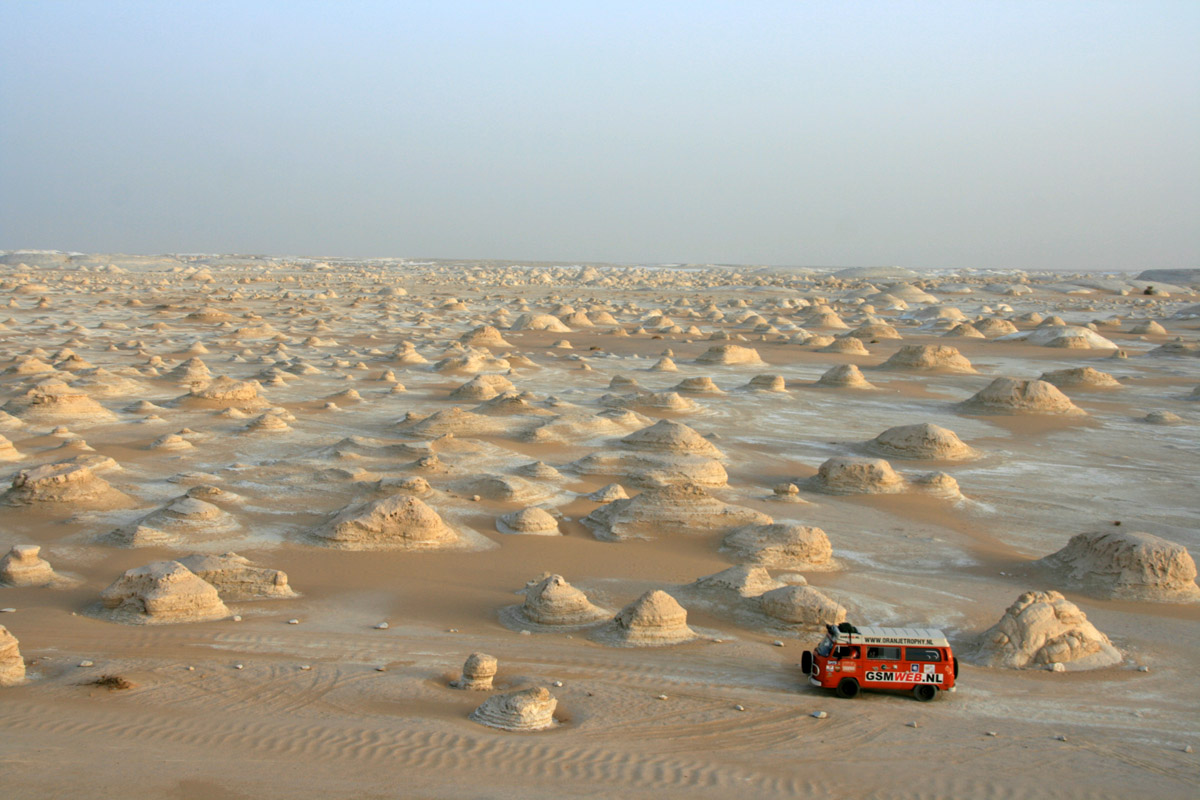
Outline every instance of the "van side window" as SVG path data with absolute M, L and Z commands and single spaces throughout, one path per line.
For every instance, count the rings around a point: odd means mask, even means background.
M 910 647 L 906 649 L 906 660 L 920 662 L 938 662 L 942 660 L 941 651 L 935 648 Z
M 901 648 L 897 647 L 869 647 L 867 651 L 867 658 L 872 659 L 898 661 L 901 656 Z

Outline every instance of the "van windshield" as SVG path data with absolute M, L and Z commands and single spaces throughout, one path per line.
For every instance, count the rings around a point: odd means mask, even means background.
M 824 639 L 816 649 L 817 655 L 824 657 L 828 656 L 831 651 L 833 643 L 830 637 L 826 636 Z

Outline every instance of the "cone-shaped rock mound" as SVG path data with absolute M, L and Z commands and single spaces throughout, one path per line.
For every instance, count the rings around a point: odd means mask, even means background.
M 75 389 L 64 382 L 56 379 L 51 379 L 42 382 L 27 391 L 24 395 L 5 404 L 5 411 L 27 422 L 42 423 L 70 423 L 73 427 L 116 420 L 116 415 L 106 409 L 81 390 Z
M 26 672 L 24 660 L 19 650 L 19 643 L 16 637 L 0 624 L 0 687 L 16 686 L 24 681 Z
M 1091 367 L 1081 367 L 1047 372 L 1041 375 L 1040 380 L 1050 383 L 1059 388 L 1116 388 L 1122 385 L 1117 379 L 1110 374 L 1095 369 Z
M 905 345 L 879 366 L 880 369 L 900 369 L 972 373 L 976 372 L 969 360 L 954 347 L 946 345 Z
M 220 555 L 195 554 L 179 559 L 179 563 L 216 588 L 222 600 L 226 602 L 235 602 L 262 599 L 296 597 L 296 592 L 289 586 L 287 574 L 279 570 L 260 567 L 236 553 L 231 552 Z
M 832 556 L 832 548 L 827 535 L 821 528 L 806 526 L 793 523 L 773 523 L 749 525 L 738 528 L 728 534 L 723 541 L 723 548 L 737 555 L 744 562 L 768 567 L 803 570 L 826 570 L 835 568 Z
M 513 607 L 522 621 L 541 626 L 561 628 L 578 627 L 594 624 L 607 617 L 611 613 L 591 603 L 584 592 L 568 583 L 561 575 L 553 574 L 542 579 L 526 589 L 524 603 Z
M 638 537 L 649 538 L 660 532 L 679 533 L 718 531 L 749 524 L 768 524 L 773 521 L 766 515 L 748 508 L 727 504 L 711 496 L 697 484 L 681 484 L 648 489 L 628 500 L 618 500 L 596 509 L 581 521 L 599 538 L 615 540 Z
M 1122 657 L 1106 636 L 1094 627 L 1079 608 L 1055 591 L 1031 591 L 1023 594 L 1006 611 L 998 623 L 980 636 L 977 660 L 985 666 L 1019 668 L 1061 663 L 1069 669 L 1090 669 L 1118 663 Z
M 216 588 L 176 561 L 160 561 L 129 570 L 101 593 L 102 608 L 98 614 L 119 622 L 137 624 L 154 624 L 207 621 L 225 618 L 229 613 Z
M 335 548 L 358 550 L 408 549 L 416 550 L 454 547 L 460 545 L 460 538 L 435 511 L 419 499 L 408 495 L 398 494 L 377 500 L 353 504 L 343 509 L 328 523 L 316 529 L 313 534 L 319 543 Z
M 547 510 L 537 507 L 529 507 L 522 510 L 503 515 L 496 520 L 496 527 L 501 533 L 552 536 L 561 535 L 558 525 L 558 521 Z
M 1080 415 L 1087 413 L 1074 405 L 1070 399 L 1051 383 L 1039 380 L 1025 381 L 1001 377 L 994 380 L 986 387 L 959 405 L 960 409 L 967 413 L 990 414 L 1017 414 L 1022 413 Z
M 964 460 L 976 457 L 978 453 L 966 444 L 951 430 L 929 423 L 921 423 L 912 425 L 897 426 L 884 431 L 867 443 L 867 449 L 884 456 L 911 459 L 950 461 Z
M 860 389 L 875 389 L 873 385 L 866 380 L 861 371 L 856 365 L 844 364 L 833 367 L 824 373 L 816 382 L 817 386 L 826 387 Z
M 847 612 L 844 607 L 817 589 L 807 585 L 791 585 L 768 591 L 760 596 L 761 609 L 769 616 L 788 624 L 809 627 L 823 627 L 828 624 L 837 624 L 845 620 Z
M 208 408 L 234 408 L 245 411 L 266 408 L 270 403 L 260 394 L 260 387 L 257 381 L 238 381 L 226 376 L 221 376 L 206 385 L 192 389 L 189 394 L 179 398 L 181 402 Z
M 762 360 L 756 350 L 744 346 L 729 344 L 712 346 L 703 354 L 696 359 L 697 363 L 723 365 L 762 364 Z
M 897 493 L 906 491 L 907 483 L 891 466 L 886 460 L 850 457 L 832 457 L 819 466 L 818 474 L 809 480 L 809 486 L 820 491 L 833 494 Z
M 16 505 L 31 505 L 43 503 L 64 504 L 93 510 L 115 508 L 133 504 L 131 498 L 117 490 L 96 474 L 89 466 L 71 461 L 44 465 L 19 472 L 13 477 L 12 486 L 5 496 L 8 503 Z
M 728 568 L 717 573 L 699 578 L 683 588 L 686 592 L 714 595 L 735 594 L 743 598 L 754 598 L 784 585 L 772 578 L 767 570 L 761 566 L 740 565 Z
M 612 643 L 624 646 L 658 646 L 676 644 L 694 640 L 698 636 L 687 624 L 687 611 L 672 596 L 661 590 L 651 590 L 621 610 L 603 632 L 605 638 Z
M 718 459 L 724 457 L 723 453 L 707 439 L 687 425 L 672 420 L 662 419 L 650 426 L 630 434 L 620 441 L 631 450 L 659 453 L 695 454 Z
M 124 547 L 169 546 L 215 540 L 228 536 L 240 527 L 234 517 L 214 504 L 186 494 L 171 501 L 164 506 L 131 523 L 113 531 L 104 538 L 109 543 Z
M 515 387 L 505 376 L 494 374 L 485 374 L 476 376 L 451 392 L 450 399 L 461 401 L 484 401 L 494 398 L 503 393 L 515 391 Z
M 1200 587 L 1196 585 L 1197 570 L 1194 560 L 1185 547 L 1148 533 L 1132 531 L 1084 532 L 1072 537 L 1066 547 L 1037 562 L 1058 573 L 1071 586 L 1100 597 L 1148 601 L 1186 601 L 1200 599 Z
M 470 718 L 474 721 L 487 726 L 512 731 L 537 731 L 553 728 L 556 724 L 553 715 L 558 702 L 545 687 L 537 687 L 514 692 L 491 696 L 471 714 Z

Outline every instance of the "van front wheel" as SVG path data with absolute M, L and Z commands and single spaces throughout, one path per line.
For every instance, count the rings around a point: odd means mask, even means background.
M 938 689 L 934 685 L 924 684 L 914 688 L 913 693 L 917 700 L 925 702 L 933 700 L 937 695 Z
M 836 693 L 839 697 L 847 699 L 854 699 L 859 693 L 860 688 L 858 682 L 852 678 L 842 678 L 839 682 L 836 688 Z

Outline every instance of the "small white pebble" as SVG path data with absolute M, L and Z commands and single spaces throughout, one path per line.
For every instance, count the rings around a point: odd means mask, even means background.
M 94 666 L 94 662 L 90 660 L 82 660 L 78 666 L 82 668 L 85 668 Z
M 1055 736 L 1055 740 L 1063 742 L 1067 742 L 1067 737 L 1064 735 L 1059 735 Z
M 825 711 L 815 711 L 811 713 L 811 717 L 818 719 L 824 719 L 828 718 L 828 713 Z
M 773 645 L 777 647 L 783 647 L 785 643 L 779 640 L 774 640 Z
M 998 733 L 995 731 L 987 731 L 985 735 L 991 737 L 997 737 Z
M 193 666 L 188 666 L 187 669 L 189 671 L 195 671 L 195 667 Z
M 378 630 L 385 630 L 389 629 L 389 623 L 385 621 L 386 622 L 380 622 L 373 627 Z
M 525 636 L 529 636 L 531 635 L 531 631 L 529 630 L 521 630 L 519 635 Z
M 1146 673 L 1150 671 L 1149 667 L 1145 665 L 1142 665 L 1138 667 L 1138 672 Z
M 563 686 L 563 682 L 560 680 L 555 680 L 552 684 L 553 686 L 557 688 L 561 688 Z
M 723 643 L 724 641 L 723 639 L 719 638 L 711 638 L 709 641 L 713 643 Z
M 667 695 L 663 694 L 660 694 L 655 698 L 661 701 L 664 701 L 668 699 Z
M 479 502 L 481 498 L 480 495 L 474 495 L 470 498 L 472 502 Z
M 733 707 L 735 711 L 743 712 L 746 710 L 744 706 L 740 704 L 737 704 Z
M 243 620 L 242 619 L 241 615 L 235 615 L 231 618 L 233 622 L 240 622 Z
M 383 665 L 380 665 L 375 668 L 377 672 L 383 672 L 387 671 L 387 667 Z
M 300 671 L 307 671 L 311 670 L 311 666 L 306 664 L 299 666 Z
M 297 625 L 301 622 L 297 619 L 290 619 L 287 624 L 292 625 Z
M 236 670 L 240 670 L 244 669 L 244 665 L 239 663 L 240 664 L 235 664 L 234 667 Z
M 0 608 L 0 613 L 15 613 L 17 609 L 10 607 Z
M 1182 748 L 1182 752 L 1189 754 L 1193 753 L 1195 751 L 1191 745 L 1187 745 Z
M 1060 662 L 1053 662 L 1048 668 L 1050 671 L 1059 673 L 1067 671 L 1064 664 Z
M 917 728 L 919 724 L 915 721 L 911 721 L 907 723 L 906 722 L 907 727 L 913 728 Z
M 449 628 L 451 629 L 447 629 L 447 632 L 452 633 L 459 633 L 458 629 L 454 628 Z

